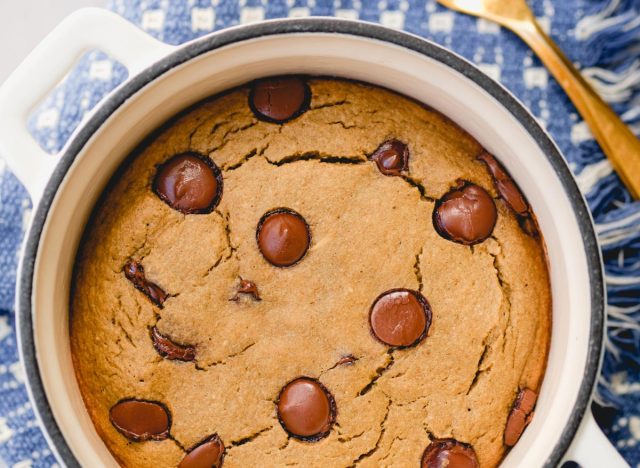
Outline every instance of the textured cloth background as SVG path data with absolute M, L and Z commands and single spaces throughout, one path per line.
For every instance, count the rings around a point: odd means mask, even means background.
M 632 201 L 568 99 L 530 51 L 515 36 L 493 24 L 447 11 L 431 0 L 116 0 L 108 6 L 162 41 L 176 44 L 231 25 L 278 17 L 317 15 L 337 16 L 378 22 L 429 38 L 464 55 L 515 93 L 551 133 L 568 159 L 593 212 L 604 254 L 609 302 L 609 318 L 605 362 L 597 394 L 596 416 L 608 436 L 633 467 L 640 467 L 640 203 Z M 594 80 L 601 93 L 636 131 L 640 132 L 640 0 L 528 0 L 536 15 L 571 59 L 582 66 L 585 74 Z M 30 202 L 25 191 L 0 160 L 0 464 L 18 467 L 54 467 L 56 462 L 39 429 L 26 395 L 23 376 L 17 355 L 13 313 L 15 274 L 19 247 L 30 212 Z M 29 120 L 30 131 L 42 146 L 53 153 L 61 148 L 86 111 L 92 107 L 110 90 L 126 79 L 126 70 L 101 52 L 94 50 L 83 57 L 72 73 L 41 105 Z

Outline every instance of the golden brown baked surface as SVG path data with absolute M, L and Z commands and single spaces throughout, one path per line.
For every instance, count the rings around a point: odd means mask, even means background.
M 540 240 L 526 234 L 496 189 L 486 166 L 476 159 L 483 149 L 475 140 L 443 116 L 401 96 L 381 89 L 347 81 L 312 79 L 310 109 L 283 125 L 258 120 L 247 103 L 249 90 L 243 88 L 204 102 L 165 127 L 129 164 L 111 184 L 93 216 L 78 254 L 72 295 L 71 342 L 78 382 L 96 428 L 118 461 L 126 467 L 178 466 L 188 449 L 215 433 L 226 446 L 225 467 L 270 466 L 417 466 L 431 438 L 452 438 L 472 446 L 482 467 L 496 466 L 504 455 L 503 432 L 519 388 L 538 390 L 545 368 L 549 338 L 551 302 L 545 258 Z M 183 214 L 162 201 L 151 188 L 159 164 L 184 151 L 208 155 L 221 170 L 223 189 L 219 205 L 209 214 Z M 460 179 L 480 185 L 494 197 L 498 218 L 490 238 L 469 247 L 444 238 L 435 231 L 431 216 L 436 202 Z M 335 398 L 336 420 L 328 436 L 315 443 L 289 437 L 278 420 L 275 403 L 283 386 L 300 375 L 318 379 Z M 420 291 L 431 305 L 432 320 L 427 337 L 415 346 L 395 349 L 373 338 L 369 324 L 369 309 L 380 294 L 395 287 Z M 256 227 L 266 211 L 285 206 L 301 214 L 309 225 L 312 243 L 302 260 L 286 269 L 268 263 L 257 248 Z M 109 411 L 118 401 L 130 398 L 162 402 L 171 415 L 170 437 L 160 441 L 131 442 L 110 423 Z M 405 176 L 384 176 L 368 157 L 389 138 L 405 142 L 411 153 Z M 143 266 L 146 277 L 169 294 L 161 308 L 151 301 L 122 272 L 131 258 Z M 152 345 L 150 327 L 176 342 L 195 346 L 195 361 L 185 362 L 163 358 Z M 261 301 L 246 293 L 234 300 L 241 278 L 256 284 Z M 352 355 L 356 361 L 337 364 L 344 355 Z

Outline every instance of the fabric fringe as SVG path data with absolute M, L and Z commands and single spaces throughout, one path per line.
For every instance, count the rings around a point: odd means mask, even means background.
M 640 295 L 640 202 L 625 202 L 629 195 L 622 187 L 616 175 L 612 173 L 599 182 L 594 189 L 594 195 L 588 198 L 596 219 L 596 229 L 602 249 L 608 298 L 607 314 L 608 314 L 603 370 L 598 388 L 598 401 L 602 403 L 617 406 L 623 405 L 628 395 L 617 388 L 611 381 L 611 377 L 622 370 L 640 368 L 640 306 L 637 299 Z
M 617 377 L 623 371 L 639 372 L 640 366 L 640 276 L 640 201 L 634 202 L 607 160 L 602 158 L 601 150 L 593 140 L 581 144 L 582 155 L 579 161 L 574 161 L 579 184 L 591 208 L 603 256 L 608 297 L 608 316 L 603 367 L 595 397 L 596 402 L 604 406 L 624 406 L 630 392 L 628 388 L 621 388 Z M 605 100 L 611 104 L 633 130 L 640 131 L 640 60 L 637 59 L 640 47 L 640 0 L 611 0 L 607 2 L 594 2 L 600 10 L 583 18 L 576 26 L 575 34 L 577 39 L 585 42 L 584 55 L 580 60 L 584 68 L 584 74 Z
M 582 55 L 579 59 L 583 66 L 593 66 L 597 64 L 613 64 L 621 61 L 629 57 L 628 48 L 640 44 L 640 2 L 636 0 L 611 0 L 598 12 L 592 15 L 586 16 L 576 25 L 575 36 L 578 40 L 586 42 Z
M 640 88 L 640 60 L 636 59 L 613 69 L 606 69 L 595 67 L 587 68 L 582 71 L 584 76 L 592 83 L 600 95 L 604 99 L 610 103 L 627 105 L 633 99 Z M 640 114 L 640 108 L 632 108 L 626 113 L 630 114 L 622 117 L 627 121 L 636 119 L 638 114 Z

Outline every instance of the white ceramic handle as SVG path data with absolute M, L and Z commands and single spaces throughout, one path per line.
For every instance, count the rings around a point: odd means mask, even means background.
M 59 156 L 44 151 L 31 136 L 27 129 L 27 119 L 32 111 L 65 76 L 83 54 L 92 49 L 99 49 L 127 67 L 129 79 L 151 64 L 170 53 L 175 48 L 156 40 L 116 14 L 100 8 L 87 8 L 76 11 L 61 22 L 29 55 L 0 87 L 0 156 L 7 161 L 10 168 L 26 187 L 35 205 L 39 199 Z M 91 113 L 88 113 L 78 127 L 79 129 Z
M 586 411 L 580 427 L 569 450 L 565 456 L 565 461 L 571 460 L 578 463 L 581 468 L 625 468 L 630 466 L 614 447 L 598 426 L 594 419 L 590 409 Z

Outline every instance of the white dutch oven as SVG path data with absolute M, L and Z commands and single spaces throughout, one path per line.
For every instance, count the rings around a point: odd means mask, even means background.
M 555 466 L 570 458 L 585 467 L 626 466 L 595 424 L 589 406 L 601 358 L 604 321 L 604 293 L 600 255 L 588 209 L 558 149 L 525 108 L 511 94 L 464 59 L 426 40 L 375 25 L 334 19 L 281 20 L 228 29 L 178 47 L 161 44 L 116 15 L 102 10 L 86 9 L 69 16 L 33 52 L 0 89 L 0 153 L 29 191 L 36 209 L 24 247 L 19 275 L 18 304 L 20 346 L 32 400 L 57 459 L 69 466 L 113 466 L 117 465 L 97 434 L 86 411 L 73 372 L 68 334 L 70 280 L 77 246 L 90 212 L 113 172 L 144 137 L 177 112 L 206 97 L 258 77 L 288 73 L 335 75 L 369 82 L 395 90 L 430 105 L 453 119 L 503 162 L 527 196 L 536 214 L 547 244 L 553 296 L 553 329 L 548 366 L 533 422 L 504 461 L 504 467 Z M 130 76 L 87 117 L 59 155 L 48 155 L 32 140 L 25 127 L 27 115 L 84 52 L 97 47 L 126 65 Z

